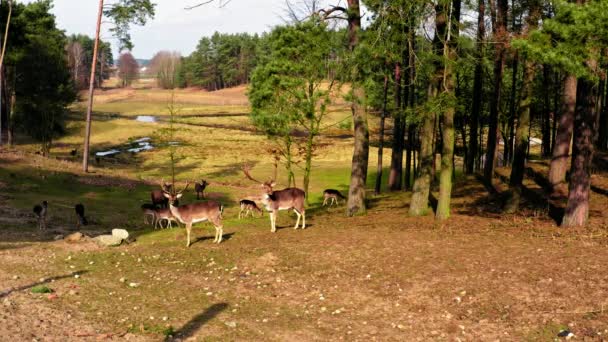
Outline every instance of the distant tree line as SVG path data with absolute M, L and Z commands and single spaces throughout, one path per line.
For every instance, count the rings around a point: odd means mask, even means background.
M 246 33 L 234 34 L 224 34 L 216 32 L 210 37 L 201 38 L 196 49 L 191 55 L 184 58 L 178 71 L 177 81 L 180 87 L 198 86 L 210 90 L 216 90 L 248 83 L 252 72 L 257 63 L 257 51 L 262 40 L 257 34 L 251 35 Z

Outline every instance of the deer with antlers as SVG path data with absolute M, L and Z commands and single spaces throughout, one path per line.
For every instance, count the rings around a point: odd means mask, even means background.
M 183 193 L 188 187 L 191 182 L 187 182 L 185 187 L 181 191 L 177 192 L 172 191 L 170 192 L 163 189 L 163 196 L 167 198 L 171 214 L 180 222 L 186 225 L 187 237 L 187 247 L 190 247 L 190 238 L 192 226 L 195 223 L 209 221 L 215 226 L 215 234 L 214 243 L 219 243 L 222 241 L 223 233 L 222 217 L 223 205 L 215 201 L 200 202 L 191 204 L 177 206 L 176 201 L 182 197 Z
M 275 161 L 274 168 L 273 179 L 266 182 L 262 182 L 255 179 L 250 175 L 250 167 L 245 165 L 241 168 L 243 172 L 248 179 L 261 184 L 264 189 L 264 193 L 262 195 L 261 202 L 269 213 L 271 224 L 271 232 L 276 232 L 276 218 L 280 210 L 286 210 L 293 209 L 297 216 L 297 220 L 294 229 L 298 229 L 300 218 L 303 218 L 302 229 L 305 229 L 305 209 L 304 205 L 305 197 L 305 192 L 298 188 L 288 188 L 276 191 L 272 189 L 276 184 L 277 164 Z

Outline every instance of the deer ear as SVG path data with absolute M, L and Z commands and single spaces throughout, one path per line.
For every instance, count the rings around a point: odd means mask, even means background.
M 182 193 L 178 193 L 176 196 L 177 199 L 181 198 L 183 194 Z
M 275 187 L 276 186 L 276 182 L 271 182 L 270 185 L 271 187 Z
M 171 195 L 170 197 L 170 193 L 169 195 L 168 193 L 163 191 L 163 196 L 168 199 L 170 199 Z

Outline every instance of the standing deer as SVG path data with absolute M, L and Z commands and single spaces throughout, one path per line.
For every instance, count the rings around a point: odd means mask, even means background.
M 168 201 L 171 214 L 180 222 L 186 225 L 187 237 L 187 247 L 190 247 L 190 238 L 192 226 L 193 223 L 209 221 L 215 226 L 216 231 L 214 241 L 214 243 L 219 243 L 222 241 L 223 233 L 222 217 L 223 205 L 215 201 L 200 202 L 186 205 L 177 206 L 176 201 L 182 197 L 184 191 L 186 190 L 190 183 L 188 182 L 184 188 L 178 192 L 170 192 L 163 189 L 162 193 Z
M 163 194 L 163 192 L 172 192 L 173 186 L 172 184 L 166 183 L 165 183 L 163 179 L 162 183 L 161 190 L 153 190 L 151 193 L 151 199 L 152 203 L 155 207 L 158 206 L 161 208 L 168 208 L 168 201 Z
M 330 198 L 331 200 L 329 205 L 332 206 L 334 203 L 339 204 L 338 198 L 339 199 L 345 199 L 345 198 L 338 190 L 332 189 L 327 189 L 323 192 L 324 201 L 323 202 L 323 206 L 325 206 Z
M 204 191 L 209 184 L 206 180 L 202 179 L 200 183 L 196 182 L 194 182 L 195 186 L 195 191 L 197 196 L 197 200 L 204 199 Z
M 152 204 L 145 203 L 141 205 L 141 209 L 144 215 L 144 223 L 146 224 L 150 224 L 155 225 L 156 221 L 156 206 Z M 151 222 L 148 221 L 148 217 L 151 217 Z
M 172 214 L 170 209 L 168 208 L 162 208 L 160 209 L 156 209 L 155 212 L 156 223 L 155 224 L 155 230 L 159 225 L 162 230 L 163 226 L 161 222 L 162 221 L 167 221 L 167 226 L 164 228 L 173 228 L 172 226 L 172 222 L 175 222 L 177 225 L 177 221 L 175 218 Z
M 257 206 L 255 202 L 251 200 L 244 199 L 240 201 L 240 205 L 239 220 L 242 216 L 242 213 L 245 212 L 245 215 L 242 217 L 247 217 L 247 215 L 251 213 L 252 218 L 253 216 L 253 211 L 256 211 L 260 213 L 260 216 L 264 215 L 263 214 L 262 210 Z
M 264 190 L 261 201 L 269 213 L 271 224 L 271 232 L 276 232 L 276 218 L 280 210 L 286 210 L 293 209 L 297 216 L 297 220 L 294 229 L 298 229 L 300 218 L 303 217 L 302 229 L 305 229 L 305 209 L 304 204 L 305 196 L 305 192 L 298 188 L 287 188 L 282 190 L 274 191 L 273 188 L 276 184 L 277 163 L 274 164 L 274 178 L 266 182 L 259 181 L 251 177 L 248 167 L 243 166 L 242 170 L 247 178 L 255 182 L 260 183 Z
M 88 222 L 85 216 L 85 210 L 84 206 L 80 203 L 77 203 L 74 208 L 77 218 L 77 226 L 79 229 L 81 225 L 86 225 L 89 223 Z
M 39 229 L 44 231 L 47 227 L 46 222 L 48 206 L 48 202 L 46 200 L 41 203 L 41 205 L 36 205 L 33 207 L 33 211 L 36 215 L 38 219 Z

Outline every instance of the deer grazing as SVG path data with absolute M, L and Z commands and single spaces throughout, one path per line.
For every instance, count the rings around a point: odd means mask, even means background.
M 88 222 L 85 216 L 85 210 L 84 206 L 80 203 L 77 203 L 74 208 L 77 218 L 77 226 L 79 229 L 81 225 L 86 225 L 89 223 Z
M 303 218 L 302 229 L 305 229 L 305 209 L 304 205 L 305 197 L 305 192 L 298 188 L 288 188 L 276 191 L 272 189 L 276 184 L 277 165 L 275 162 L 273 179 L 266 182 L 262 182 L 255 179 L 249 174 L 249 167 L 243 166 L 242 170 L 247 178 L 253 181 L 261 184 L 264 189 L 261 201 L 265 208 L 269 213 L 271 224 L 271 232 L 276 232 L 276 218 L 280 210 L 286 210 L 293 209 L 297 216 L 297 220 L 294 229 L 298 229 L 300 218 Z
M 169 192 L 163 188 L 162 194 L 168 201 L 171 214 L 180 222 L 186 225 L 187 237 L 187 247 L 190 247 L 190 237 L 193 223 L 209 221 L 215 226 L 216 233 L 215 234 L 214 243 L 219 243 L 222 241 L 223 233 L 222 217 L 223 205 L 215 201 L 200 202 L 186 205 L 177 206 L 176 201 L 182 197 L 184 191 L 186 190 L 190 183 L 188 182 L 184 188 L 178 192 Z
M 250 213 L 253 218 L 253 212 L 255 211 L 259 213 L 261 217 L 263 214 L 262 210 L 257 206 L 255 202 L 251 200 L 244 199 L 240 201 L 240 206 L 239 219 L 242 217 L 247 217 L 248 213 L 249 215 Z M 244 216 L 242 216 L 243 211 L 244 212 L 245 212 Z
M 175 222 L 177 225 L 177 221 L 175 218 L 172 214 L 170 208 L 161 208 L 155 210 L 155 214 L 156 222 L 154 225 L 156 229 L 160 224 L 160 228 L 163 228 L 162 221 L 166 221 L 168 225 L 164 228 L 173 228 L 172 226 L 172 222 Z
M 195 186 L 195 191 L 197 196 L 197 200 L 204 199 L 204 191 L 209 184 L 206 180 L 202 179 L 200 183 L 196 182 L 194 182 Z
M 155 207 L 158 206 L 161 208 L 168 208 L 168 202 L 167 198 L 162 194 L 165 192 L 172 192 L 173 188 L 172 184 L 165 183 L 163 180 L 161 188 L 163 190 L 153 190 L 151 193 L 151 199 L 152 203 Z
M 48 203 L 45 199 L 41 204 L 38 204 L 33 207 L 33 211 L 36 215 L 38 219 L 39 229 L 44 231 L 47 227 L 46 222 L 48 207 Z
M 331 198 L 330 205 L 329 203 L 330 206 L 334 204 L 334 203 L 339 204 L 338 198 L 339 199 L 345 199 L 345 198 L 338 190 L 332 189 L 325 189 L 323 193 L 323 199 L 324 197 L 323 204 L 324 207 Z

